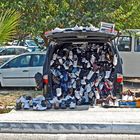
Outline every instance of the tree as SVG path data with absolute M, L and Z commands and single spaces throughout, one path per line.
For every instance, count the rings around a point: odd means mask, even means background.
M 0 44 L 3 44 L 1 43 L 6 42 L 10 40 L 15 35 L 17 30 L 16 30 L 18 25 L 19 25 L 20 14 L 18 13 L 14 10 L 5 10 L 7 11 L 3 11 L 0 15 Z
M 108 14 L 109 19 L 112 19 L 108 21 L 111 21 L 115 23 L 118 30 L 131 29 L 136 29 L 140 28 L 140 1 L 138 0 L 123 0 L 123 1 L 119 7 L 113 12 Z
M 31 34 L 34 36 L 39 35 L 44 33 L 45 31 L 50 30 L 56 27 L 72 27 L 76 25 L 80 25 L 87 26 L 88 24 L 92 24 L 96 27 L 101 21 L 117 23 L 116 24 L 117 29 L 132 28 L 138 28 L 140 23 L 139 21 L 140 19 L 140 4 L 139 0 L 13 0 L 15 1 L 11 0 L 5 1 L 7 0 L 1 0 L 0 3 L 0 12 L 8 8 L 12 8 L 16 10 L 21 13 L 20 33 L 18 34 L 22 35 Z

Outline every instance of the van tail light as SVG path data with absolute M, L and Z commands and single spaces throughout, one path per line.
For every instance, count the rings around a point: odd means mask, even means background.
M 121 74 L 117 74 L 117 81 L 118 83 L 122 83 L 123 81 L 123 75 Z
M 48 84 L 48 75 L 44 75 L 43 78 L 43 82 L 44 84 Z

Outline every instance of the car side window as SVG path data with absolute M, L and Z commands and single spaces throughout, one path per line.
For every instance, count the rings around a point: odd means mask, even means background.
M 13 48 L 8 48 L 4 49 L 2 52 L 1 50 L 1 55 L 15 55 L 15 49 Z
M 24 46 L 25 44 L 22 40 L 19 44 L 19 46 Z
M 43 66 L 44 61 L 45 59 L 45 55 L 40 54 L 36 54 L 32 56 L 32 66 L 34 67 L 39 66 Z
M 4 55 L 15 55 L 15 49 L 13 48 L 9 48 L 7 49 L 6 50 L 6 54 Z
M 135 40 L 135 46 L 134 51 L 136 52 L 140 52 L 140 37 L 136 37 Z
M 29 51 L 25 50 L 27 49 L 21 48 L 17 48 L 15 49 L 16 55 L 18 55 Z
M 120 51 L 127 52 L 131 51 L 131 40 L 132 40 L 130 36 L 121 36 L 123 37 L 119 37 L 118 40 L 118 50 Z
M 12 60 L 8 63 L 7 62 L 6 66 L 2 67 L 5 68 L 12 68 L 25 67 L 29 67 L 30 65 L 31 55 L 24 55 L 19 57 L 18 57 Z

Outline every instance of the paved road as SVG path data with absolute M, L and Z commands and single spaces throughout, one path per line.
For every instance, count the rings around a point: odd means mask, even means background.
M 87 110 L 76 111 L 74 110 L 60 110 L 36 111 L 17 111 L 13 110 L 12 112 L 5 114 L 0 114 L 0 122 L 36 122 L 41 123 L 39 122 L 63 123 L 67 122 L 72 123 L 91 123 L 96 122 L 103 123 L 101 122 L 109 123 L 107 122 L 116 123 L 140 123 L 140 109 L 138 108 L 109 108 L 109 109 L 97 107 L 95 108 L 90 108 Z M 80 107 L 79 109 L 81 109 Z
M 52 134 L 51 135 L 49 134 L 15 134 L 5 133 L 1 133 L 0 135 L 0 139 L 3 140 L 73 140 L 77 139 L 82 140 L 140 140 L 140 135 L 116 135 L 104 134 L 106 135 L 102 134 L 54 134 L 56 135 Z
M 89 110 L 77 111 L 69 111 L 61 110 L 55 111 L 57 110 L 51 111 L 12 111 L 11 113 L 5 114 L 1 114 L 0 117 L 0 133 L 6 132 L 7 133 L 11 132 L 12 133 L 36 133 L 41 134 L 39 133 L 46 134 L 99 134 L 140 134 L 140 110 L 138 109 L 134 109 L 130 108 L 126 109 L 114 108 L 109 109 L 99 108 L 90 108 Z

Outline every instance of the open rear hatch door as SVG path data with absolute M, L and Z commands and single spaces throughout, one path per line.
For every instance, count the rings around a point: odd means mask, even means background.
M 44 35 L 50 40 L 52 40 L 58 43 L 65 43 L 78 42 L 80 41 L 85 42 L 83 41 L 87 42 L 104 43 L 112 40 L 118 35 L 115 33 L 109 32 L 105 32 L 98 30 L 93 31 L 91 30 L 87 30 L 83 28 L 82 30 L 65 29 L 62 29 L 58 31 L 58 30 L 56 31 L 54 30 L 50 32 L 48 32 Z

